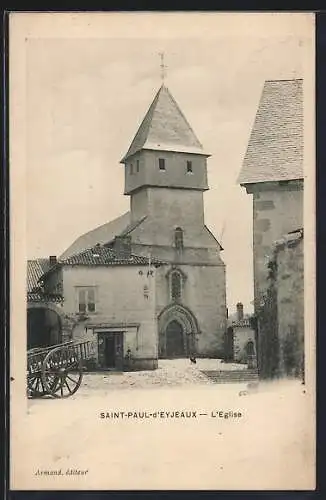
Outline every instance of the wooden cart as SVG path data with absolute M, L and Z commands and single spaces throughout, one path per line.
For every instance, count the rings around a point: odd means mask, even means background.
M 47 347 L 35 348 L 29 350 L 27 354 L 27 392 L 29 397 L 41 397 L 49 395 L 55 398 L 67 398 L 74 394 L 80 387 L 82 380 L 84 368 L 84 361 L 89 358 L 90 342 L 78 342 L 70 341 L 65 343 Z

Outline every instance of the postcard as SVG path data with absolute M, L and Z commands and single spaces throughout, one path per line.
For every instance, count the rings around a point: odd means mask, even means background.
M 10 235 L 11 332 L 10 337 L 10 489 L 17 490 L 311 490 L 315 489 L 315 180 L 314 13 L 85 12 L 15 13 L 9 19 Z

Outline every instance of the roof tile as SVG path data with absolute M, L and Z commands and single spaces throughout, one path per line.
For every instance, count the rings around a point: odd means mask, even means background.
M 205 155 L 203 148 L 175 100 L 167 88 L 163 84 L 156 95 L 143 120 L 131 144 L 127 153 L 121 161 L 123 164 L 130 156 L 143 149 L 147 149 L 165 151 L 171 151 L 200 154 Z
M 27 291 L 30 292 L 38 291 L 39 287 L 38 281 L 43 274 L 49 270 L 50 266 L 49 259 L 43 258 L 32 260 L 27 260 Z
M 292 80 L 284 80 L 266 81 L 264 86 L 254 124 L 238 181 L 242 185 L 246 184 L 273 181 L 303 179 L 303 91 L 301 78 Z
M 78 237 L 72 244 L 60 257 L 61 259 L 65 259 L 72 255 L 80 252 L 87 248 L 91 248 L 97 244 L 106 244 L 113 240 L 115 236 L 120 234 L 130 227 L 131 220 L 131 216 L 129 211 L 119 217 L 96 228 Z
M 149 258 L 142 256 L 120 252 L 112 248 L 98 245 L 90 249 L 87 249 L 77 254 L 71 256 L 66 259 L 60 260 L 58 264 L 71 265 L 107 266 L 112 265 L 149 265 Z M 156 259 L 151 259 L 151 263 L 154 265 L 159 265 L 163 263 Z
M 44 294 L 40 280 L 47 274 L 51 267 L 56 268 L 61 265 L 78 266 L 78 265 L 89 266 L 105 266 L 128 265 L 135 265 L 148 266 L 150 263 L 156 267 L 164 263 L 157 259 L 132 254 L 130 255 L 109 247 L 98 245 L 94 247 L 83 251 L 71 256 L 66 259 L 60 259 L 55 266 L 50 266 L 49 259 L 44 259 L 28 260 L 27 264 L 27 295 L 29 301 L 49 301 L 60 302 L 63 297 L 59 294 Z
M 41 291 L 37 291 L 39 292 L 28 292 L 27 297 L 28 302 L 42 302 L 49 303 L 47 302 L 54 303 L 62 303 L 64 299 L 62 295 L 58 294 L 46 294 Z

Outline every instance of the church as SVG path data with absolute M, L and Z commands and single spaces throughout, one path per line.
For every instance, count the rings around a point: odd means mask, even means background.
M 125 172 L 125 194 L 130 200 L 130 210 L 116 219 L 81 235 L 59 258 L 41 259 L 28 262 L 28 329 L 29 345 L 40 343 L 43 333 L 33 334 L 36 322 L 32 318 L 37 309 L 60 311 L 56 334 L 45 341 L 50 343 L 72 338 L 89 338 L 94 346 L 94 366 L 105 368 L 121 367 L 127 353 L 134 361 L 135 369 L 156 369 L 158 358 L 183 358 L 194 354 L 200 357 L 222 357 L 227 318 L 226 299 L 225 265 L 221 257 L 222 246 L 204 223 L 204 194 L 208 189 L 207 160 L 210 156 L 204 149 L 169 90 L 164 83 L 159 89 L 127 151 L 120 161 Z

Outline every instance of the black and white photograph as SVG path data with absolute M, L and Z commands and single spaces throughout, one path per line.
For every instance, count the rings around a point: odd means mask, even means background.
M 10 354 L 11 376 L 11 490 L 311 490 L 315 488 L 315 276 L 314 190 L 315 186 L 314 121 L 314 15 L 310 13 L 15 13 L 10 16 L 10 27 L 11 325 Z

